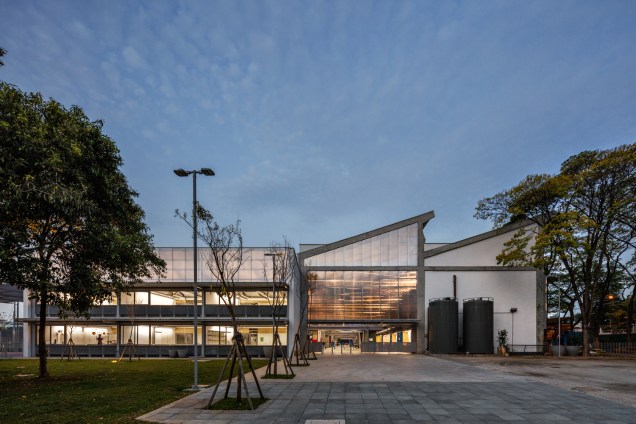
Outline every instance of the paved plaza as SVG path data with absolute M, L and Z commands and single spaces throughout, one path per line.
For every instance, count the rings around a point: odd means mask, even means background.
M 294 368 L 298 376 L 292 380 L 260 380 L 265 396 L 270 400 L 254 411 L 213 411 L 204 409 L 211 392 L 207 389 L 145 415 L 140 419 L 151 422 L 192 424 L 251 423 L 318 423 L 325 419 L 348 424 L 361 423 L 401 423 L 442 421 L 448 423 L 493 423 L 513 421 L 531 423 L 559 422 L 594 423 L 636 423 L 636 408 L 592 396 L 582 392 L 540 382 L 534 377 L 514 374 L 465 362 L 461 360 L 420 355 L 364 355 L 322 356 L 308 367 Z M 250 394 L 257 393 L 255 385 L 250 383 Z

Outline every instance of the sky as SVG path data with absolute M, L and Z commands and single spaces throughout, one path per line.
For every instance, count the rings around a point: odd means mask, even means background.
M 224 225 L 240 218 L 246 246 L 266 246 L 285 237 L 292 243 L 329 243 L 433 210 L 436 216 L 424 230 L 428 242 L 453 242 L 491 229 L 491 223 L 473 218 L 476 202 L 515 185 L 528 174 L 557 173 L 563 160 L 584 150 L 605 149 L 636 141 L 636 5 L 634 1 L 344 1 L 28 1 L 0 0 L 0 46 L 7 50 L 0 78 L 26 91 L 39 92 L 68 106 L 80 105 L 91 120 L 104 120 L 103 131 L 118 144 L 124 163 L 122 169 L 146 213 L 146 221 L 157 246 L 189 246 L 192 242 L 191 230 L 175 217 L 175 209 L 191 210 L 192 180 L 175 176 L 173 169 L 211 167 L 217 176 L 197 178 L 198 200 Z

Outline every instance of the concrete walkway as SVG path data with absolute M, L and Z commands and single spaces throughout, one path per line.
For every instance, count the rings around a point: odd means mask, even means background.
M 586 394 L 567 390 L 503 372 L 489 370 L 436 357 L 417 355 L 383 355 L 363 354 L 347 356 L 321 356 L 308 367 L 295 367 L 297 377 L 292 380 L 260 380 L 265 396 L 270 400 L 254 411 L 213 411 L 204 409 L 211 392 L 204 390 L 145 415 L 139 419 L 150 422 L 195 424 L 248 423 L 319 423 L 321 419 L 350 423 L 402 423 L 443 421 L 447 423 L 492 423 L 514 421 L 534 423 L 557 422 L 598 423 L 636 423 L 636 408 L 593 397 Z M 250 394 L 257 393 L 255 385 L 250 383 Z

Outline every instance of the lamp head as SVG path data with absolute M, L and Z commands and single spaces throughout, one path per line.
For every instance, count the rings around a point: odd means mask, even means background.
M 201 168 L 200 173 L 207 176 L 213 176 L 215 175 L 214 171 L 210 168 Z
M 191 172 L 185 171 L 185 170 L 181 168 L 173 171 L 176 175 L 180 177 L 184 177 L 188 176 Z

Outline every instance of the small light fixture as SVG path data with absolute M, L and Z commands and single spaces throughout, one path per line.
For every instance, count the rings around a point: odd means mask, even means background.
M 214 171 L 210 168 L 201 168 L 200 172 L 204 175 L 209 176 L 215 176 L 215 175 Z

